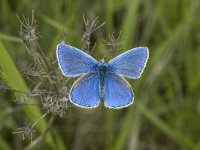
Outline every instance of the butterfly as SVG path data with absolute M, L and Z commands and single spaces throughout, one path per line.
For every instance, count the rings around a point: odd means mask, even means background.
M 132 104 L 134 100 L 134 96 L 133 91 L 130 85 L 124 77 L 127 77 L 132 79 L 136 79 L 140 77 L 146 65 L 149 55 L 149 51 L 147 47 L 140 47 L 134 48 L 114 58 L 107 63 L 101 60 L 99 62 L 92 57 L 86 53 L 76 48 L 66 44 L 62 43 L 57 45 L 56 55 L 57 53 L 58 64 L 60 69 L 64 76 L 71 77 L 81 76 L 73 85 L 70 91 L 69 96 L 70 101 L 77 106 L 85 108 L 92 108 L 97 107 L 100 102 L 103 100 L 105 107 L 117 109 L 121 108 L 126 107 Z

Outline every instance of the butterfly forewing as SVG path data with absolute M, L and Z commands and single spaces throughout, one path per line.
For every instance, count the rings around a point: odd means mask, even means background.
M 116 57 L 110 61 L 109 60 L 108 67 L 108 71 L 113 73 L 118 74 L 131 78 L 136 79 L 140 77 L 146 65 L 149 55 L 148 48 L 144 47 L 137 47 L 139 48 L 134 48 Z
M 57 57 L 59 64 L 59 66 L 62 72 L 65 76 L 76 76 L 84 74 L 89 73 L 95 72 L 95 68 L 98 63 L 96 60 L 89 55 L 78 49 L 68 45 L 63 44 L 59 44 L 57 47 Z

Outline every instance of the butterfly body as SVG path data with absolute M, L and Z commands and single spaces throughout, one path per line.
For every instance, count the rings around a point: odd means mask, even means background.
M 99 96 L 102 101 L 104 99 L 105 91 L 106 90 L 105 87 L 105 81 L 107 74 L 107 70 L 108 66 L 104 61 L 103 63 L 101 62 L 100 61 L 96 68 L 98 76 L 99 76 Z
M 100 101 L 103 101 L 105 106 L 111 108 L 121 108 L 126 107 L 132 104 L 134 99 L 134 95 L 131 87 L 127 81 L 122 77 L 125 76 L 134 79 L 136 79 L 140 77 L 146 64 L 148 57 L 148 49 L 145 47 L 140 47 L 132 49 L 118 56 L 111 60 L 107 63 L 103 60 L 99 62 L 89 55 L 78 49 L 74 47 L 68 45 L 62 44 L 57 45 L 57 57 L 60 69 L 65 76 L 70 76 L 70 77 L 83 75 L 74 83 L 71 89 L 69 96 L 70 101 L 76 105 L 80 107 L 89 108 L 97 107 Z

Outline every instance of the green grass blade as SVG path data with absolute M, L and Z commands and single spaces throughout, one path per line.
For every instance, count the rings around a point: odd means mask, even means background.
M 13 62 L 11 58 L 7 52 L 2 42 L 0 40 L 0 54 L 1 52 L 0 59 L 0 66 L 2 70 L 1 71 L 4 78 L 8 85 L 13 89 L 23 91 L 23 90 L 27 90 L 27 86 L 21 75 Z M 33 122 L 34 122 L 40 118 L 41 116 L 41 112 L 37 105 L 33 105 L 35 106 L 27 106 L 23 107 L 24 110 L 29 119 Z M 49 134 L 47 134 L 45 138 L 45 140 L 52 148 L 55 147 L 52 136 Z M 41 120 L 37 125 L 38 130 L 41 132 L 46 128 L 46 122 L 43 120 Z M 31 101 L 34 103 L 34 102 L 32 99 Z
M 5 139 L 0 136 L 0 149 L 3 150 L 11 150 L 10 145 L 7 143 L 5 142 L 7 141 L 3 140 Z
M 22 39 L 18 37 L 13 36 L 2 33 L 0 33 L 0 39 L 2 40 L 6 40 L 7 41 L 21 43 L 22 41 Z
M 109 33 L 113 32 L 113 2 L 115 1 L 111 0 L 106 0 L 105 2 L 106 16 L 106 23 L 107 33 Z
M 105 119 L 106 124 L 108 124 L 110 129 L 109 132 L 106 132 L 106 136 L 105 141 L 106 149 L 109 150 L 114 146 L 112 145 L 113 143 L 114 136 L 113 129 L 111 125 L 114 121 L 114 114 L 113 110 L 106 110 L 105 116 L 106 115 L 105 117 L 106 121 Z
M 75 36 L 73 32 L 65 26 L 59 23 L 53 19 L 41 13 L 39 13 L 38 16 L 45 22 L 51 26 L 61 31 L 63 31 L 67 33 L 68 34 L 70 35 L 68 36 Z
M 133 41 L 132 37 L 133 37 L 135 31 L 135 27 L 137 23 L 136 20 L 137 22 L 137 11 L 139 7 L 139 5 L 141 1 L 139 0 L 129 0 L 126 5 L 127 9 L 127 11 L 125 15 L 125 18 L 124 18 L 121 30 L 122 32 L 122 39 L 125 40 L 126 44 L 124 44 L 124 49 L 126 50 L 128 47 L 129 46 L 133 45 Z
M 197 148 L 196 144 L 192 141 L 185 135 L 182 133 L 178 131 L 176 131 L 171 128 L 157 116 L 150 110 L 144 106 L 144 104 L 140 103 L 142 104 L 138 104 L 138 107 L 139 109 L 146 118 L 151 122 L 158 128 L 167 135 L 175 141 L 181 145 L 182 145 L 192 150 L 197 150 Z
M 113 150 L 123 150 L 124 148 L 124 146 L 127 140 L 130 130 L 131 126 L 132 128 L 133 112 L 133 108 L 135 107 L 131 106 L 128 110 L 125 116 L 126 116 L 124 120 L 124 123 L 122 127 L 121 126 L 121 131 L 115 143 L 117 143 L 114 146 Z

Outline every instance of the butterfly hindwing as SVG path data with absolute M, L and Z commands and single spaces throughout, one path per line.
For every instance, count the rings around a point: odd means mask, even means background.
M 95 107 L 100 103 L 99 92 L 99 75 L 95 73 L 96 74 L 90 74 L 84 75 L 77 80 L 72 87 L 70 94 L 70 101 L 76 105 L 80 106 L 78 107 L 90 108 Z
M 146 65 L 149 55 L 149 53 L 148 48 L 144 47 L 137 47 L 139 48 L 134 48 L 114 58 L 110 61 L 108 63 L 108 71 L 116 74 L 120 74 L 120 75 L 135 79 L 139 78 L 141 75 Z
M 57 57 L 59 64 L 59 66 L 62 72 L 65 76 L 76 76 L 84 74 L 89 73 L 95 72 L 95 68 L 98 63 L 96 60 L 89 55 L 78 49 L 74 47 L 67 45 L 63 44 L 59 44 L 57 47 Z
M 104 103 L 106 107 L 113 108 L 121 108 L 126 107 L 133 103 L 134 95 L 131 87 L 127 81 L 122 77 L 118 75 L 114 74 L 108 74 L 105 81 L 105 92 Z

